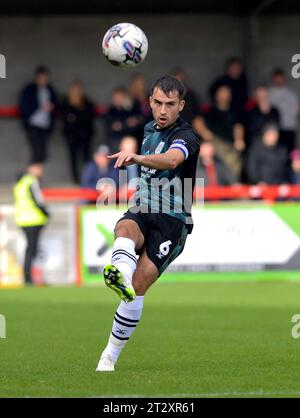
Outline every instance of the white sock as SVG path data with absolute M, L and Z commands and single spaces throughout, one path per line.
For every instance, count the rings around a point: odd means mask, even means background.
M 136 269 L 136 264 L 137 262 L 135 248 L 135 242 L 128 238 L 120 237 L 115 240 L 112 253 L 111 264 L 118 268 L 126 278 L 132 282 L 132 278 L 133 274 Z
M 116 312 L 113 323 L 112 330 L 110 335 L 109 340 L 104 352 L 110 355 L 115 364 L 121 352 L 125 346 L 135 329 L 138 324 L 142 314 L 143 306 L 144 296 L 136 296 L 135 300 L 127 304 L 122 301 L 119 306 Z

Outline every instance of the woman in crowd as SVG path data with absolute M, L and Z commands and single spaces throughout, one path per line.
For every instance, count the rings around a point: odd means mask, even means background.
M 93 134 L 94 111 L 94 107 L 90 100 L 87 97 L 85 93 L 81 82 L 77 80 L 71 83 L 66 97 L 62 105 L 63 131 L 69 154 L 71 172 L 74 183 L 79 184 L 81 175 L 81 167 L 82 163 L 86 163 L 90 158 L 90 154 L 91 142 Z

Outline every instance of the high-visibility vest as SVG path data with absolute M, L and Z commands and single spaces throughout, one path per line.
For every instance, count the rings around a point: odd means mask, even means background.
M 15 221 L 18 226 L 24 227 L 35 226 L 39 226 L 44 225 L 48 223 L 48 218 L 43 212 L 36 204 L 32 197 L 30 189 L 31 185 L 37 181 L 37 177 L 29 174 L 24 174 L 16 184 L 13 190 L 14 194 L 15 206 Z

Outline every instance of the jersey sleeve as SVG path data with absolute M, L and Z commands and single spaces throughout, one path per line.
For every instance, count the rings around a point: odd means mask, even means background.
M 185 160 L 191 156 L 199 152 L 199 147 L 200 141 L 198 137 L 192 132 L 194 131 L 187 130 L 186 131 L 182 131 L 175 134 L 170 143 L 169 149 L 179 149 L 184 154 Z

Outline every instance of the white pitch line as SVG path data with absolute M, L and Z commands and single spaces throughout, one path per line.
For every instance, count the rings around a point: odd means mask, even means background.
M 289 392 L 287 391 L 276 392 L 266 391 L 267 392 L 261 391 L 239 392 L 227 392 L 205 393 L 187 393 L 150 395 L 124 394 L 120 395 L 116 394 L 109 394 L 101 396 L 97 395 L 87 395 L 81 397 L 88 398 L 105 398 L 109 399 L 120 398 L 124 398 L 128 399 L 133 398 L 143 398 L 150 399 L 149 403 L 153 399 L 160 398 L 164 399 L 169 398 L 174 398 L 176 401 L 176 398 L 197 398 L 214 397 L 239 396 L 287 396 L 300 395 L 300 391 Z M 75 395 L 76 391 L 67 391 L 69 395 Z M 54 395 L 45 397 L 58 398 L 62 395 Z M 24 395 L 25 398 L 34 398 L 39 396 L 28 396 Z
M 262 396 L 291 395 L 300 395 L 300 391 L 291 392 L 285 391 L 287 392 L 281 391 L 283 392 L 273 392 L 255 391 L 252 391 L 248 392 L 231 392 L 209 393 L 201 393 L 187 394 L 181 393 L 173 395 L 175 397 L 192 397 L 196 396 L 203 397 L 213 397 L 232 396 Z
M 227 392 L 205 393 L 184 393 L 170 394 L 148 395 L 141 395 L 131 394 L 123 395 L 125 394 L 119 395 L 108 395 L 100 396 L 101 399 L 102 397 L 109 398 L 150 398 L 148 399 L 155 398 L 180 398 L 184 397 L 188 398 L 199 397 L 212 397 L 235 396 L 275 396 L 300 395 L 300 391 L 288 392 L 290 391 L 274 392 L 260 391 L 240 392 L 236 392 Z M 99 396 L 94 396 L 97 397 Z

